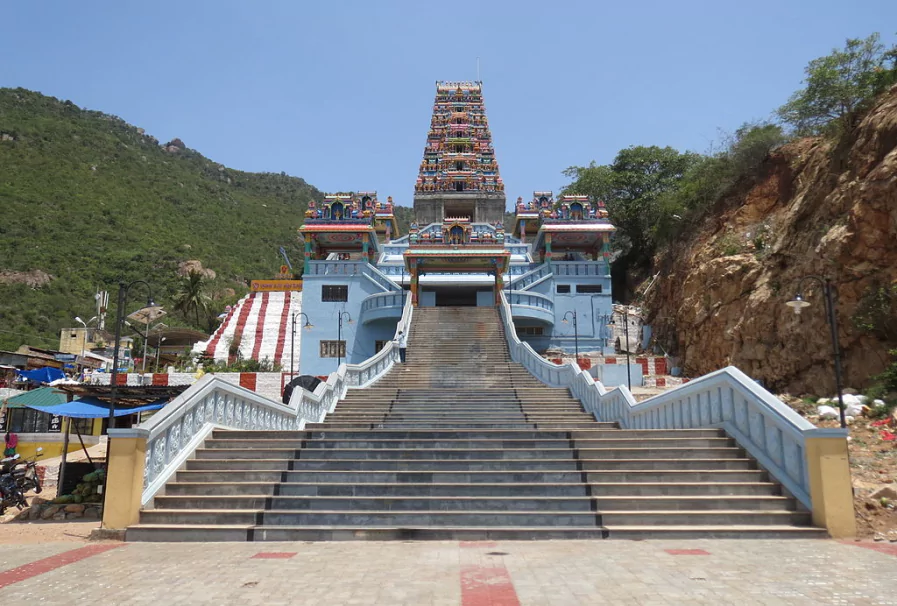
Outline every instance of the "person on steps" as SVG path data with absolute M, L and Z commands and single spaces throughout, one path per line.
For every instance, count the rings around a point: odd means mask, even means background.
M 399 348 L 400 362 L 404 364 L 406 360 L 406 356 L 407 338 L 403 331 L 400 330 L 393 341 L 395 345 Z

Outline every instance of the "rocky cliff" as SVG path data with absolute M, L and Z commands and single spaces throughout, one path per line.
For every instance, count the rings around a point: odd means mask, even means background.
M 758 177 L 740 184 L 674 246 L 659 255 L 655 263 L 657 279 L 646 292 L 646 305 L 660 343 L 679 356 L 687 373 L 696 376 L 732 363 L 770 387 L 795 393 L 831 394 L 834 388 L 831 341 L 820 286 L 807 284 L 803 297 L 812 304 L 799 317 L 784 304 L 795 295 L 801 277 L 812 274 L 831 278 L 837 290 L 836 310 L 847 386 L 864 387 L 871 376 L 882 371 L 888 361 L 887 350 L 896 344 L 855 326 L 856 313 L 871 290 L 897 285 L 897 86 L 881 97 L 850 133 L 837 144 L 823 139 L 799 139 L 769 154 Z

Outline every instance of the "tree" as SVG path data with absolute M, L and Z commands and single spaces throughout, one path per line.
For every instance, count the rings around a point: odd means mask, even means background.
M 611 221 L 617 226 L 616 246 L 623 253 L 623 264 L 647 268 L 655 250 L 654 234 L 661 217 L 661 196 L 676 189 L 684 174 L 701 159 L 701 155 L 690 152 L 680 152 L 671 147 L 645 146 L 633 146 L 620 151 L 611 165 L 597 165 L 593 162 L 587 167 L 571 167 L 564 171 L 565 175 L 574 179 L 562 192 L 569 194 L 588 194 L 595 200 L 605 200 Z
M 195 317 L 195 326 L 201 327 L 200 312 L 204 315 L 208 315 L 209 305 L 211 301 L 209 296 L 206 292 L 206 285 L 204 275 L 197 271 L 191 271 L 182 280 L 179 286 L 179 289 L 174 298 L 174 309 L 181 312 L 187 320 L 192 312 Z
M 787 103 L 777 111 L 782 121 L 792 126 L 799 135 L 816 135 L 833 131 L 844 132 L 849 129 L 852 117 L 874 97 L 897 79 L 897 47 L 886 49 L 879 41 L 879 33 L 874 33 L 864 39 L 847 39 L 844 49 L 833 49 L 831 54 L 811 61 L 805 69 L 805 87 L 794 93 Z

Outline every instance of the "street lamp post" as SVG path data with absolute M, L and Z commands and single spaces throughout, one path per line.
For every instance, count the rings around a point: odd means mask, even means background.
M 87 340 L 88 336 L 88 325 L 94 321 L 99 319 L 99 316 L 94 316 L 85 323 L 78 315 L 73 319 L 84 327 L 84 333 L 81 340 L 81 358 L 80 362 L 83 370 L 86 345 Z
M 625 309 L 621 312 L 624 320 L 624 333 L 626 358 L 627 378 L 627 385 L 629 390 L 631 391 L 631 382 L 630 349 L 629 333 L 628 332 L 629 318 L 628 313 Z M 612 318 L 608 325 L 613 327 L 616 323 L 612 316 Z
M 290 379 L 292 380 L 295 371 L 294 360 L 294 346 L 296 330 L 296 320 L 297 316 L 305 316 L 305 323 L 302 327 L 309 331 L 313 327 L 307 314 L 300 311 L 292 314 L 291 351 L 290 364 L 291 362 L 290 373 Z
M 352 320 L 351 315 L 346 311 L 340 311 L 338 314 L 338 337 L 337 341 L 338 361 L 337 370 L 341 363 L 341 358 L 342 350 L 341 346 L 342 338 L 342 332 L 343 320 L 345 316 L 347 324 L 351 324 Z
M 578 357 L 578 331 L 577 314 L 575 310 L 573 310 L 565 313 L 561 321 L 566 324 L 568 323 L 567 317 L 572 314 L 572 318 L 574 330 L 574 336 L 575 354 L 577 366 L 579 364 Z
M 117 391 L 119 356 L 122 329 L 125 318 L 125 311 L 129 289 L 138 284 L 146 285 L 148 292 L 147 306 L 143 309 L 148 313 L 162 311 L 160 307 L 155 305 L 153 298 L 151 286 L 145 280 L 136 280 L 127 284 L 120 282 L 119 286 L 117 316 L 115 328 L 115 336 L 112 373 L 110 379 L 110 388 L 109 411 L 107 425 L 107 470 L 103 490 L 104 506 L 107 493 L 106 486 L 108 479 L 108 466 L 111 450 L 111 437 L 109 430 L 115 428 L 115 406 L 117 402 Z
M 812 275 L 803 277 L 799 282 L 796 297 L 785 304 L 793 308 L 796 315 L 800 315 L 803 308 L 811 306 L 809 302 L 805 301 L 802 295 L 802 287 L 806 281 L 814 281 L 820 284 L 823 290 L 826 316 L 830 329 L 833 352 L 836 385 L 838 397 L 841 428 L 847 428 L 844 401 L 843 400 L 842 373 L 840 349 L 838 335 L 837 317 L 835 311 L 834 302 L 836 294 L 834 286 L 830 279 Z
M 156 353 L 155 370 L 157 374 L 159 370 L 160 352 L 162 344 L 168 337 L 161 337 L 158 342 L 156 348 Z

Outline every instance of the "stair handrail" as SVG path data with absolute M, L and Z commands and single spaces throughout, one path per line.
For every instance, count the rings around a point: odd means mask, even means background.
M 390 278 L 373 265 L 367 262 L 363 267 L 363 272 L 374 281 L 391 292 L 402 290 L 402 288 Z
M 524 290 L 533 283 L 541 279 L 551 273 L 551 267 L 550 263 L 546 262 L 540 264 L 521 275 L 511 277 L 508 282 L 509 286 L 514 286 L 518 290 Z
M 811 510 L 810 483 L 805 441 L 810 437 L 847 437 L 846 429 L 819 429 L 734 366 L 724 368 L 637 403 L 626 385 L 607 390 L 604 385 L 572 362 L 557 365 L 539 356 L 528 343 L 521 342 L 514 329 L 510 305 L 502 291 L 500 311 L 512 360 L 521 364 L 539 380 L 551 386 L 567 388 L 597 420 L 618 423 L 623 429 L 679 429 L 722 428 L 798 501 Z
M 146 506 L 176 472 L 215 429 L 272 430 L 302 430 L 307 423 L 320 423 L 330 413 L 349 388 L 364 388 L 380 378 L 400 359 L 398 349 L 391 340 L 377 354 L 358 364 L 343 364 L 312 392 L 295 388 L 287 405 L 275 401 L 212 374 L 205 375 L 144 422 L 135 427 L 109 430 L 111 439 L 138 438 L 146 441 L 141 504 Z M 408 332 L 413 316 L 411 297 L 406 297 L 403 313 L 395 331 Z

